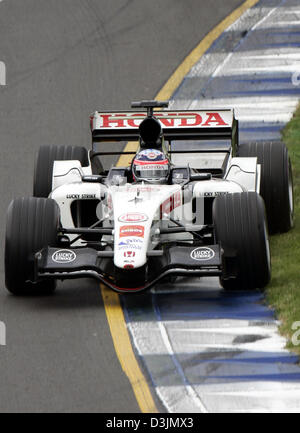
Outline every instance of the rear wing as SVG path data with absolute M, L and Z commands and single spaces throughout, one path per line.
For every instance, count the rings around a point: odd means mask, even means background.
M 153 113 L 156 119 L 160 122 L 165 140 L 170 142 L 174 140 L 230 140 L 235 149 L 238 143 L 238 121 L 235 119 L 234 110 L 230 109 L 215 110 L 172 110 L 156 111 Z M 93 144 L 102 141 L 135 141 L 139 139 L 139 126 L 142 121 L 148 114 L 142 111 L 124 111 L 102 112 L 95 111 L 90 117 Z

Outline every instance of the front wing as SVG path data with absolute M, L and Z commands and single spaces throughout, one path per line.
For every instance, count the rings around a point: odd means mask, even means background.
M 219 245 L 211 245 L 207 246 L 176 246 L 169 248 L 164 251 L 154 251 L 147 253 L 152 260 L 161 256 L 160 266 L 155 266 L 155 272 L 145 279 L 138 287 L 134 287 L 135 283 L 135 278 L 132 279 L 132 286 L 128 287 L 120 287 L 120 283 L 116 285 L 114 275 L 114 271 L 119 271 L 112 265 L 113 259 L 113 251 L 98 251 L 92 248 L 84 248 L 63 249 L 48 247 L 38 252 L 35 256 L 35 282 L 45 279 L 51 278 L 63 280 L 64 279 L 84 278 L 89 277 L 97 279 L 109 288 L 119 292 L 135 292 L 147 289 L 152 287 L 164 278 L 171 276 L 221 276 L 223 267 L 221 250 Z M 108 261 L 110 264 L 110 273 L 107 272 L 107 268 Z M 127 276 L 130 275 L 131 270 L 127 270 Z

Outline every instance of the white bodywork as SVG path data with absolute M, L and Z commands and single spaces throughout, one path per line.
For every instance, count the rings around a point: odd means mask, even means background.
M 81 167 L 80 161 L 55 161 L 53 171 L 53 189 L 50 197 L 58 203 L 61 211 L 61 222 L 63 228 L 75 228 L 71 213 L 71 205 L 74 200 L 85 200 L 94 199 L 99 201 L 97 212 L 98 217 L 104 219 L 103 226 L 114 226 L 113 234 L 102 236 L 102 242 L 113 248 L 114 254 L 114 264 L 119 268 L 137 268 L 143 266 L 147 260 L 147 253 L 155 248 L 159 242 L 172 238 L 177 241 L 181 239 L 189 240 L 192 236 L 189 232 L 165 235 L 160 234 L 160 230 L 169 223 L 168 216 L 184 225 L 191 225 L 193 220 L 192 201 L 187 201 L 183 199 L 181 186 L 177 184 L 173 185 L 154 185 L 146 183 L 134 184 L 127 184 L 120 186 L 111 186 L 99 183 L 82 182 L 82 175 L 92 175 L 91 166 Z M 195 182 L 192 191 L 192 198 L 200 200 L 206 197 L 214 197 L 218 195 L 246 191 L 255 191 L 259 193 L 260 181 L 260 168 L 256 158 L 233 158 L 229 157 L 224 178 L 216 178 Z M 86 242 L 78 239 L 72 246 L 85 246 Z M 69 235 L 70 240 L 74 239 L 77 235 Z M 199 217 L 196 222 L 199 226 Z

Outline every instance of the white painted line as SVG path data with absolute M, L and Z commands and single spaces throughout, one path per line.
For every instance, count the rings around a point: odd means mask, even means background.
M 263 338 L 268 338 L 271 336 L 263 333 L 266 332 L 266 328 L 252 326 L 254 327 L 247 326 L 239 327 L 232 326 L 228 329 L 220 328 L 213 328 L 215 327 L 210 328 L 204 327 L 206 328 L 189 328 L 191 327 L 180 328 L 176 327 L 175 332 L 196 333 L 203 334 L 212 334 L 237 335 L 259 335 Z M 276 325 L 274 325 L 272 334 L 277 335 L 277 329 Z
M 203 413 L 198 406 L 193 406 L 190 398 L 184 391 L 183 387 L 174 385 L 170 386 L 157 386 L 156 391 L 158 396 L 163 403 L 169 413 Z
M 206 408 L 202 402 L 198 394 L 194 390 L 187 380 L 184 372 L 174 352 L 167 332 L 164 324 L 161 319 L 160 313 L 155 303 L 153 303 L 155 312 L 157 316 L 157 320 L 160 332 L 166 348 L 168 353 L 171 357 L 176 368 L 185 385 L 185 388 L 192 401 L 198 406 L 202 413 L 206 413 L 208 412 Z
M 0 61 L 0 84 L 1 86 L 5 86 L 6 84 L 6 66 L 4 62 L 2 61 Z
M 237 396 L 244 397 L 259 397 L 270 398 L 274 397 L 274 390 L 267 390 L 259 389 L 256 391 L 250 391 L 252 390 L 242 392 L 240 391 L 233 391 L 221 392 L 207 391 L 206 394 L 217 395 L 232 396 L 239 397 Z M 300 394 L 300 390 L 299 389 L 291 390 L 293 389 L 289 389 L 285 390 L 282 390 L 282 397 L 284 394 L 288 397 L 292 398 L 297 397 L 299 398 Z
M 4 322 L 0 321 L 0 346 L 6 346 L 6 326 Z
M 262 26 L 265 21 L 277 10 L 277 6 L 276 8 L 271 9 L 265 16 L 252 27 L 251 32 L 253 32 L 257 29 Z
M 185 346 L 190 348 L 191 352 L 199 352 L 199 348 L 202 351 L 210 349 L 217 349 L 222 354 L 225 350 L 230 352 L 234 350 L 246 351 L 250 351 L 254 350 L 253 343 L 243 344 L 236 344 L 228 343 L 230 344 L 208 343 L 186 343 Z M 279 351 L 283 351 L 286 344 L 284 337 L 281 341 L 278 340 L 276 346 L 275 344 L 267 345 L 265 339 L 259 344 L 255 344 L 255 351 L 261 349 L 265 353 L 269 352 L 270 353 L 274 353 L 274 349 Z M 287 350 L 286 353 L 290 353 Z
M 219 73 L 230 60 L 234 53 L 229 53 L 227 57 L 224 60 L 217 68 L 213 74 L 212 77 L 214 77 L 218 76 Z
M 287 112 L 293 110 L 299 99 L 299 95 L 281 96 L 276 95 L 275 97 L 271 96 L 252 96 L 248 95 L 243 97 L 237 95 L 236 97 L 215 99 L 206 99 L 203 101 L 193 101 L 190 105 L 191 109 L 201 108 L 205 109 L 210 107 L 213 108 L 230 108 L 234 107 L 235 111 L 242 108 L 248 109 L 252 109 L 256 107 L 259 109 L 264 109 L 268 110 L 268 108 L 277 110 L 278 109 L 285 107 Z M 264 119 L 260 119 L 261 121 Z
M 270 66 L 250 67 L 242 67 L 239 65 L 236 67 L 232 67 L 226 71 L 225 75 L 231 75 L 234 73 L 238 72 L 238 71 L 244 75 L 250 73 L 264 72 L 272 76 L 277 72 L 282 72 L 293 73 L 299 65 L 292 64 L 290 65 L 283 65 L 273 66 L 270 70 Z
M 299 27 L 299 21 L 277 21 L 272 23 L 273 26 L 288 27 L 295 26 Z
M 261 122 L 262 117 L 263 118 L 265 123 L 266 122 L 279 123 L 281 124 L 289 122 L 293 115 L 293 111 L 289 114 L 285 113 L 287 114 L 278 115 L 270 113 L 269 115 L 267 114 L 263 114 L 263 117 L 259 112 L 255 115 L 244 115 L 236 109 L 236 113 L 240 120 L 244 122 L 248 122 L 250 123 L 257 122 Z M 295 109 L 297 105 L 296 103 L 295 107 Z
M 300 60 L 300 53 L 284 53 L 274 52 L 274 54 L 251 55 L 245 55 L 239 56 L 240 59 L 259 59 L 257 60 L 272 59 L 279 60 L 281 61 L 286 59 L 299 60 Z M 300 26 L 300 21 L 299 24 Z
M 297 9 L 293 10 L 286 10 L 282 11 L 282 14 L 284 15 L 295 14 L 299 14 L 300 16 L 300 9 L 295 10 Z

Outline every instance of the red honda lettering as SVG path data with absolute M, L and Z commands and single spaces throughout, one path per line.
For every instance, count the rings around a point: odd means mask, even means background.
M 90 117 L 90 128 L 92 132 L 94 128 L 93 127 L 94 119 L 94 115 L 93 115 L 91 116 Z
M 166 115 L 161 115 L 160 114 L 159 119 L 161 123 L 161 124 L 167 127 L 174 127 L 175 118 L 168 118 L 168 116 L 170 116 L 174 117 L 174 115 L 173 113 L 169 113 Z
M 137 124 L 136 122 L 135 124 L 136 120 L 136 119 L 129 118 L 127 122 L 128 122 L 128 125 L 134 128 L 135 128 L 139 127 L 140 123 L 139 119 Z M 144 118 L 145 116 L 144 114 L 140 113 L 135 113 L 137 114 L 132 114 L 132 118 L 133 116 L 140 117 Z
M 125 128 L 124 119 L 120 119 L 120 116 L 125 116 L 126 118 L 126 115 L 118 114 L 116 115 L 117 119 L 114 119 L 114 116 L 109 114 L 103 114 L 102 117 L 103 123 L 102 127 L 104 128 L 108 128 L 112 127 L 112 125 L 122 128 Z
M 222 118 L 219 114 L 220 113 L 214 112 L 216 113 L 207 113 L 208 117 L 208 118 L 204 124 L 202 125 L 205 126 L 210 126 L 211 123 L 216 123 L 217 125 L 215 126 L 228 126 L 228 125 Z
M 180 120 L 181 120 L 181 124 L 180 122 L 179 126 L 196 126 L 201 125 L 202 121 L 202 118 L 200 114 L 196 113 L 179 113 L 179 116 L 183 116 Z M 191 118 L 189 117 L 193 116 L 195 117 Z M 187 116 L 186 119 L 184 116 Z

